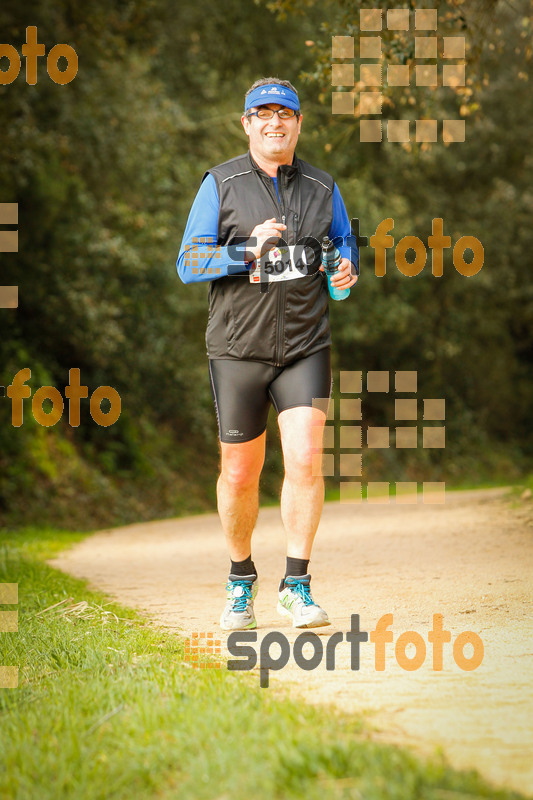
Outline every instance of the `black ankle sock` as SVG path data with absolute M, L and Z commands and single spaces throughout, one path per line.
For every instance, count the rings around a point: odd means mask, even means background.
M 285 577 L 290 576 L 303 576 L 307 574 L 308 567 L 309 563 L 309 559 L 301 559 L 297 558 L 287 557 L 286 560 L 286 566 Z
M 239 576 L 258 575 L 253 561 L 250 554 L 245 560 L 241 561 L 235 561 L 231 560 L 230 574 L 239 575 Z

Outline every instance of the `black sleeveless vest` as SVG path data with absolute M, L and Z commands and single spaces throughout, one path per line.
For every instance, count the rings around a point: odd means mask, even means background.
M 211 282 L 209 292 L 209 317 L 206 335 L 208 358 L 235 358 L 262 361 L 279 367 L 329 346 L 331 342 L 329 325 L 327 283 L 316 261 L 309 274 L 292 281 L 271 283 L 261 291 L 261 285 L 250 283 L 247 270 Z M 277 175 L 278 199 L 272 179 L 255 163 L 250 154 L 246 153 L 209 170 L 215 179 L 219 196 L 218 245 L 235 245 L 237 262 L 243 263 L 242 250 L 237 246 L 247 240 L 255 226 L 273 217 L 287 226 L 283 237 L 287 245 L 302 244 L 304 237 L 311 237 L 320 243 L 328 233 L 332 220 L 333 179 L 330 175 L 295 157 L 292 165 L 279 166 Z

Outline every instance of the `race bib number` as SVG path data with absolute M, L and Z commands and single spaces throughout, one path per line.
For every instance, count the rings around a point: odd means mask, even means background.
M 302 278 L 308 274 L 308 263 L 304 245 L 290 245 L 273 248 L 262 256 L 249 273 L 249 279 L 251 283 L 255 283 L 275 281 L 287 281 Z

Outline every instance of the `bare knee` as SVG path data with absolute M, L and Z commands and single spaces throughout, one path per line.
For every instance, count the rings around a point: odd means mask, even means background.
M 255 470 L 248 469 L 245 464 L 233 464 L 229 465 L 224 465 L 221 471 L 220 476 L 221 481 L 229 488 L 233 491 L 245 491 L 252 488 L 258 484 L 260 473 Z
M 311 484 L 320 479 L 320 470 L 322 435 L 325 419 L 324 413 L 318 409 L 306 407 L 297 407 L 282 412 L 278 419 L 281 434 L 284 458 L 285 474 L 289 480 L 303 484 Z
M 284 454 L 285 468 L 285 474 L 290 479 L 298 482 L 311 483 L 319 477 L 317 467 L 320 462 L 320 457 L 316 448 L 313 447 L 310 442 L 302 442 L 300 447 L 296 449 L 292 449 Z
M 264 461 L 264 446 L 254 446 L 252 442 L 239 445 L 223 446 L 222 451 L 220 480 L 233 491 L 245 491 L 257 486 Z

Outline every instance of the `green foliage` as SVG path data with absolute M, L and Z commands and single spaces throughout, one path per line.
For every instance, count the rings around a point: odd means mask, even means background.
M 446 451 L 393 453 L 396 477 L 402 469 L 412 476 L 440 468 L 441 478 L 456 480 L 506 472 L 513 479 L 526 469 L 533 450 L 530 410 L 533 400 L 533 328 L 531 251 L 533 240 L 530 223 L 532 166 L 526 120 L 531 117 L 531 94 L 527 89 L 531 58 L 531 23 L 526 2 L 512 7 L 502 3 L 466 7 L 458 4 L 467 17 L 464 32 L 470 44 L 465 92 L 462 98 L 441 92 L 418 98 L 409 118 L 467 116 L 464 144 L 360 144 L 357 120 L 329 115 L 330 98 L 325 76 L 329 76 L 331 35 L 357 34 L 359 15 L 355 5 L 334 1 L 315 46 L 318 67 L 306 77 L 324 101 L 314 133 L 313 148 L 323 148 L 322 164 L 338 178 L 350 216 L 361 219 L 361 233 L 370 237 L 382 219 L 393 217 L 395 245 L 405 235 L 416 235 L 426 244 L 434 217 L 444 219 L 444 232 L 455 242 L 463 235 L 475 236 L 484 244 L 485 262 L 481 273 L 467 279 L 454 270 L 450 250 L 445 251 L 443 278 L 432 277 L 429 254 L 424 272 L 409 279 L 396 270 L 393 250 L 389 251 L 386 277 L 375 277 L 373 250 L 362 249 L 361 279 L 353 292 L 357 301 L 334 305 L 332 317 L 337 369 L 418 370 L 418 397 L 446 396 Z M 394 425 L 393 409 L 387 408 L 378 396 L 365 397 L 365 418 L 375 424 Z M 372 478 L 391 479 L 380 454 L 364 456 Z M 406 117 L 399 102 L 385 105 L 384 117 Z
M 412 473 L 431 468 L 453 479 L 499 471 L 511 461 L 519 471 L 532 450 L 530 412 L 532 403 L 533 303 L 531 272 L 531 160 L 526 132 L 532 108 L 528 87 L 530 23 L 525 4 L 486 3 L 464 10 L 459 2 L 442 8 L 449 29 L 465 24 L 470 43 L 465 92 L 416 95 L 415 102 L 440 117 L 467 114 L 467 141 L 453 145 L 360 144 L 356 120 L 330 115 L 330 35 L 357 33 L 359 5 L 338 0 L 323 7 L 307 0 L 217 4 L 210 0 L 176 6 L 168 0 L 78 3 L 34 2 L 1 5 L 0 28 L 20 53 L 27 24 L 36 25 L 47 52 L 58 42 L 69 43 L 79 53 L 79 75 L 64 87 L 50 81 L 41 57 L 36 86 L 26 85 L 23 68 L 14 83 L 0 87 L 1 202 L 18 202 L 20 253 L 2 255 L 2 285 L 19 285 L 19 309 L 1 310 L 0 383 L 6 387 L 20 368 L 30 367 L 32 393 L 45 384 L 64 392 L 70 368 L 77 367 L 89 392 L 110 384 L 122 397 L 122 415 L 112 428 L 99 428 L 89 416 L 89 401 L 83 399 L 80 428 L 70 428 L 66 409 L 59 425 L 45 430 L 34 422 L 27 399 L 23 427 L 10 426 L 10 401 L 0 402 L 0 518 L 5 520 L 52 519 L 82 527 L 212 507 L 217 463 L 216 429 L 205 360 L 206 286 L 183 286 L 176 275 L 175 262 L 189 209 L 205 169 L 245 150 L 246 141 L 240 125 L 241 101 L 246 88 L 261 74 L 277 74 L 298 81 L 305 113 L 299 155 L 332 172 L 341 187 L 350 216 L 361 219 L 361 233 L 371 235 L 382 218 L 393 216 L 395 241 L 410 233 L 427 241 L 433 217 L 442 217 L 453 243 L 462 235 L 476 235 L 485 247 L 485 267 L 469 280 L 456 274 L 447 250 L 444 278 L 432 278 L 428 267 L 412 280 L 396 272 L 390 251 L 387 277 L 375 278 L 369 249 L 362 253 L 362 276 L 350 302 L 332 309 L 336 369 L 418 369 L 420 397 L 447 396 L 446 457 L 427 465 L 427 454 L 407 455 L 398 467 Z M 271 452 L 263 486 L 266 498 L 276 496 L 282 471 L 280 454 Z M 414 115 L 408 92 L 390 96 L 386 116 Z M 409 58 L 403 38 L 387 37 L 386 58 Z M 368 418 L 386 418 L 388 411 L 368 397 Z M 373 477 L 386 479 L 387 463 L 376 460 Z

